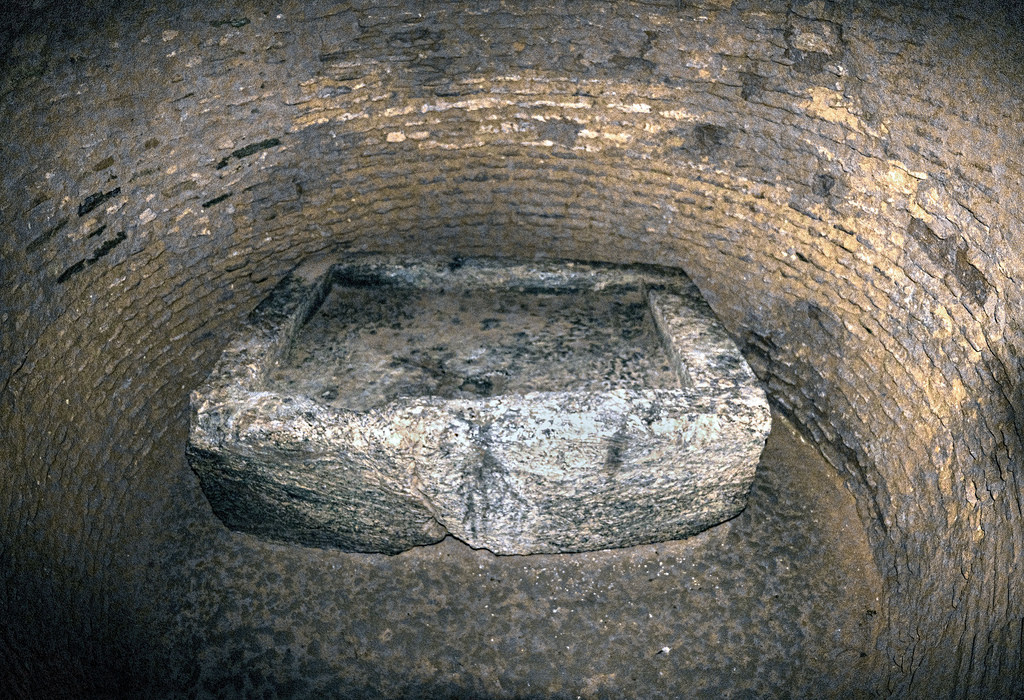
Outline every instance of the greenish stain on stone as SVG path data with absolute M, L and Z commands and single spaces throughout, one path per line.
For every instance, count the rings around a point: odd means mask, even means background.
M 120 194 L 121 190 L 119 186 L 110 191 L 106 192 L 97 192 L 88 196 L 78 207 L 78 216 L 81 217 L 97 208 L 99 206 L 110 199 Z
M 75 275 L 81 272 L 105 256 L 117 246 L 126 239 L 127 235 L 123 230 L 113 238 L 106 241 L 96 249 L 91 257 L 80 260 L 63 271 L 56 280 L 57 284 L 62 284 Z
M 221 169 L 227 166 L 231 158 L 241 159 L 272 147 L 280 145 L 281 141 L 277 138 L 270 138 L 243 147 L 232 151 L 230 155 L 225 157 L 217 164 L 216 169 Z
M 211 199 L 203 203 L 202 205 L 203 209 L 212 207 L 222 202 L 233 195 L 231 191 L 225 193 Z

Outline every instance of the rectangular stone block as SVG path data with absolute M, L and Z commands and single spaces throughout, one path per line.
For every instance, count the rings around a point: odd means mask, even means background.
M 193 393 L 189 458 L 216 513 L 230 526 L 274 539 L 360 551 L 395 552 L 453 535 L 469 544 L 503 554 L 582 551 L 677 539 L 731 518 L 742 510 L 771 421 L 767 401 L 748 365 L 690 281 L 679 271 L 656 267 L 488 260 L 408 259 L 353 254 L 344 260 L 307 262 L 281 282 L 231 341 L 207 382 Z

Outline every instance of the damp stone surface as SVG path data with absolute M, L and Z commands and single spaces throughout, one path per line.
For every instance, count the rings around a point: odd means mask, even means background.
M 453 535 L 469 545 L 502 554 L 557 553 L 613 548 L 682 538 L 729 519 L 742 511 L 770 425 L 768 403 L 750 368 L 689 279 L 678 270 L 654 267 L 484 259 L 407 259 L 363 254 L 304 263 L 281 282 L 230 341 L 208 380 L 193 393 L 188 457 L 216 514 L 230 527 L 277 540 L 356 551 L 395 553 Z

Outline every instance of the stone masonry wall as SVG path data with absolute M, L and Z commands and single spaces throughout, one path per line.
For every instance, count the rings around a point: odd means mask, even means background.
M 13 597 L 33 577 L 55 582 L 79 626 L 111 624 L 138 604 L 118 601 L 146 587 L 152 542 L 176 521 L 160 508 L 190 475 L 160 472 L 148 455 L 183 451 L 177 432 L 188 390 L 202 381 L 234 326 L 294 264 L 313 252 L 357 250 L 554 257 L 679 265 L 695 280 L 765 383 L 772 401 L 817 443 L 854 492 L 886 585 L 883 682 L 892 696 L 1008 695 L 1021 687 L 1024 608 L 1012 589 L 1021 564 L 1021 275 L 1021 38 L 1003 14 L 824 3 L 473 3 L 177 3 L 173 0 L 97 11 L 75 26 L 31 22 L 11 39 L 1 72 L 0 274 L 0 462 L 13 466 L 0 489 L 3 570 Z M 201 548 L 183 532 L 175 547 Z M 100 648 L 57 651 L 77 658 Z M 103 628 L 85 643 L 103 646 Z

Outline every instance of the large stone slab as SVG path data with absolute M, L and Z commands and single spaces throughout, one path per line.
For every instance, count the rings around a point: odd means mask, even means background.
M 312 261 L 296 270 L 259 306 L 229 344 L 206 383 L 193 392 L 188 457 L 216 514 L 230 527 L 273 539 L 359 551 L 395 553 L 453 535 L 472 546 L 503 554 L 585 551 L 677 539 L 719 523 L 742 511 L 770 425 L 769 407 L 750 369 L 693 284 L 681 272 L 657 267 L 486 260 L 413 260 L 354 254 L 341 261 Z

